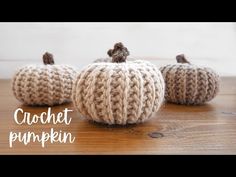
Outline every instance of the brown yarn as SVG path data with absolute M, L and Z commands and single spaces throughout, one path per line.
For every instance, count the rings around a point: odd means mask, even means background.
M 177 63 L 186 63 L 190 64 L 190 63 L 186 58 L 184 54 L 181 54 L 176 56 Z
M 180 104 L 192 105 L 196 105 L 203 104 L 213 99 L 217 95 L 219 88 L 220 79 L 218 74 L 210 68 L 196 65 L 192 64 L 187 60 L 183 54 L 175 56 L 178 64 L 170 64 L 165 66 L 159 67 L 165 81 L 165 99 L 169 102 Z
M 114 49 L 112 49 L 108 50 L 107 54 L 111 57 L 112 57 L 112 62 L 120 63 L 121 62 L 126 62 L 126 59 L 129 54 L 129 52 L 127 48 L 125 47 L 124 46 L 120 41 L 118 44 L 117 42 L 114 46 Z
M 48 64 L 53 65 L 54 63 L 54 59 L 52 54 L 48 52 L 46 52 L 43 56 L 43 61 L 46 66 Z

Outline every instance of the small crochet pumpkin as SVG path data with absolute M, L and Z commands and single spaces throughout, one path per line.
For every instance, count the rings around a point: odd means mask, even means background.
M 77 108 L 78 112 L 87 118 L 94 121 L 109 124 L 130 124 L 142 122 L 151 117 L 152 113 L 157 112 L 161 105 L 164 98 L 164 81 L 160 71 L 159 71 L 157 67 L 149 62 L 143 61 L 126 61 L 126 58 L 129 54 L 128 50 L 124 47 L 122 43 L 118 43 L 113 47 L 115 48 L 108 51 L 108 55 L 113 58 L 109 61 L 107 60 L 97 60 L 96 62 L 89 65 L 84 68 L 77 77 L 73 89 L 72 97 L 74 105 Z
M 219 75 L 210 68 L 197 66 L 192 64 L 187 60 L 183 54 L 176 56 L 177 64 L 171 64 L 161 67 L 160 70 L 162 72 L 165 82 L 166 86 L 165 93 L 165 99 L 170 102 L 180 104 L 192 104 L 196 105 L 198 104 L 202 104 L 211 100 L 216 96 L 219 90 Z
M 28 105 L 46 105 L 51 106 L 71 101 L 72 85 L 77 72 L 74 68 L 66 65 L 55 65 L 54 62 L 53 55 L 46 52 L 43 56 L 44 65 L 31 65 L 20 68 L 16 73 L 13 78 L 12 83 L 12 88 L 14 96 L 20 101 Z

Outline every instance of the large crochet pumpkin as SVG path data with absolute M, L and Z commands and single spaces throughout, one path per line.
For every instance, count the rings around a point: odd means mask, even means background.
M 192 64 L 187 60 L 183 54 L 176 56 L 178 64 L 171 64 L 161 67 L 160 70 L 162 72 L 164 80 L 166 85 L 165 94 L 165 99 L 170 102 L 180 104 L 202 104 L 211 100 L 216 96 L 219 90 L 219 75 L 214 71 L 211 68 L 198 66 Z
M 47 105 L 51 106 L 71 101 L 71 97 L 72 89 L 73 82 L 76 75 L 76 71 L 73 67 L 65 65 L 55 65 L 52 54 L 46 52 L 43 56 L 44 65 L 31 65 L 20 68 L 16 73 L 13 78 L 12 85 L 13 93 L 18 100 L 28 105 Z
M 156 66 L 146 61 L 126 61 L 126 57 L 130 54 L 127 49 L 122 43 L 118 43 L 113 47 L 115 48 L 108 51 L 108 55 L 113 58 L 110 61 L 106 60 L 100 60 L 85 67 L 77 76 L 73 89 L 72 97 L 74 105 L 81 114 L 87 118 L 94 121 L 109 124 L 129 124 L 143 122 L 151 117 L 152 113 L 157 112 L 161 105 L 164 98 L 164 81 L 161 73 Z

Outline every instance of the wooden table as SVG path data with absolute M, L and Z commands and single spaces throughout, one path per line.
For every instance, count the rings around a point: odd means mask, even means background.
M 145 123 L 137 125 L 121 126 L 107 126 L 94 123 L 88 121 L 80 118 L 76 111 L 70 112 L 69 115 L 72 119 L 70 125 L 60 124 L 44 124 L 39 123 L 32 125 L 18 125 L 14 120 L 14 113 L 17 108 L 21 108 L 25 111 L 38 115 L 43 111 L 47 111 L 48 107 L 31 107 L 23 105 L 12 96 L 11 88 L 9 80 L 0 80 L 0 154 L 236 154 L 236 77 L 226 77 L 222 79 L 220 94 L 213 100 L 207 104 L 200 106 L 185 106 L 165 103 L 155 117 Z M 51 143 L 47 141 L 43 149 L 40 142 L 31 142 L 27 145 L 15 141 L 12 148 L 9 147 L 9 134 L 11 131 L 16 132 L 24 132 L 31 131 L 39 134 L 43 131 L 48 132 L 52 128 L 57 131 L 61 131 L 71 132 L 75 139 L 74 143 Z M 73 104 L 64 104 L 64 105 L 52 107 L 54 113 L 60 112 L 66 108 L 74 110 Z

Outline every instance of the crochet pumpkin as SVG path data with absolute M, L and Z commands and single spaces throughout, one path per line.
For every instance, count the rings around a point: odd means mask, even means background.
M 171 64 L 161 67 L 160 70 L 162 72 L 164 80 L 166 85 L 165 92 L 165 99 L 170 102 L 180 104 L 192 104 L 196 105 L 198 104 L 202 104 L 211 100 L 216 96 L 219 90 L 219 75 L 210 68 L 206 67 L 197 66 L 192 64 L 187 60 L 183 54 L 176 56 L 177 64 Z
M 73 102 L 79 113 L 88 119 L 98 122 L 109 124 L 130 124 L 142 122 L 151 117 L 152 113 L 157 112 L 161 105 L 164 98 L 164 81 L 161 73 L 156 66 L 146 61 L 126 61 L 126 57 L 130 54 L 127 49 L 122 43 L 116 43 L 113 49 L 108 50 L 108 55 L 113 58 L 109 60 L 98 60 L 94 63 L 90 64 L 83 69 L 77 77 L 73 87 L 72 96 Z
M 13 78 L 12 84 L 12 88 L 14 96 L 20 101 L 28 105 L 46 105 L 51 106 L 71 101 L 72 86 L 74 79 L 76 75 L 76 70 L 72 67 L 65 65 L 55 65 L 54 62 L 53 55 L 46 52 L 43 56 L 44 65 L 31 65 L 20 68 L 16 73 Z

